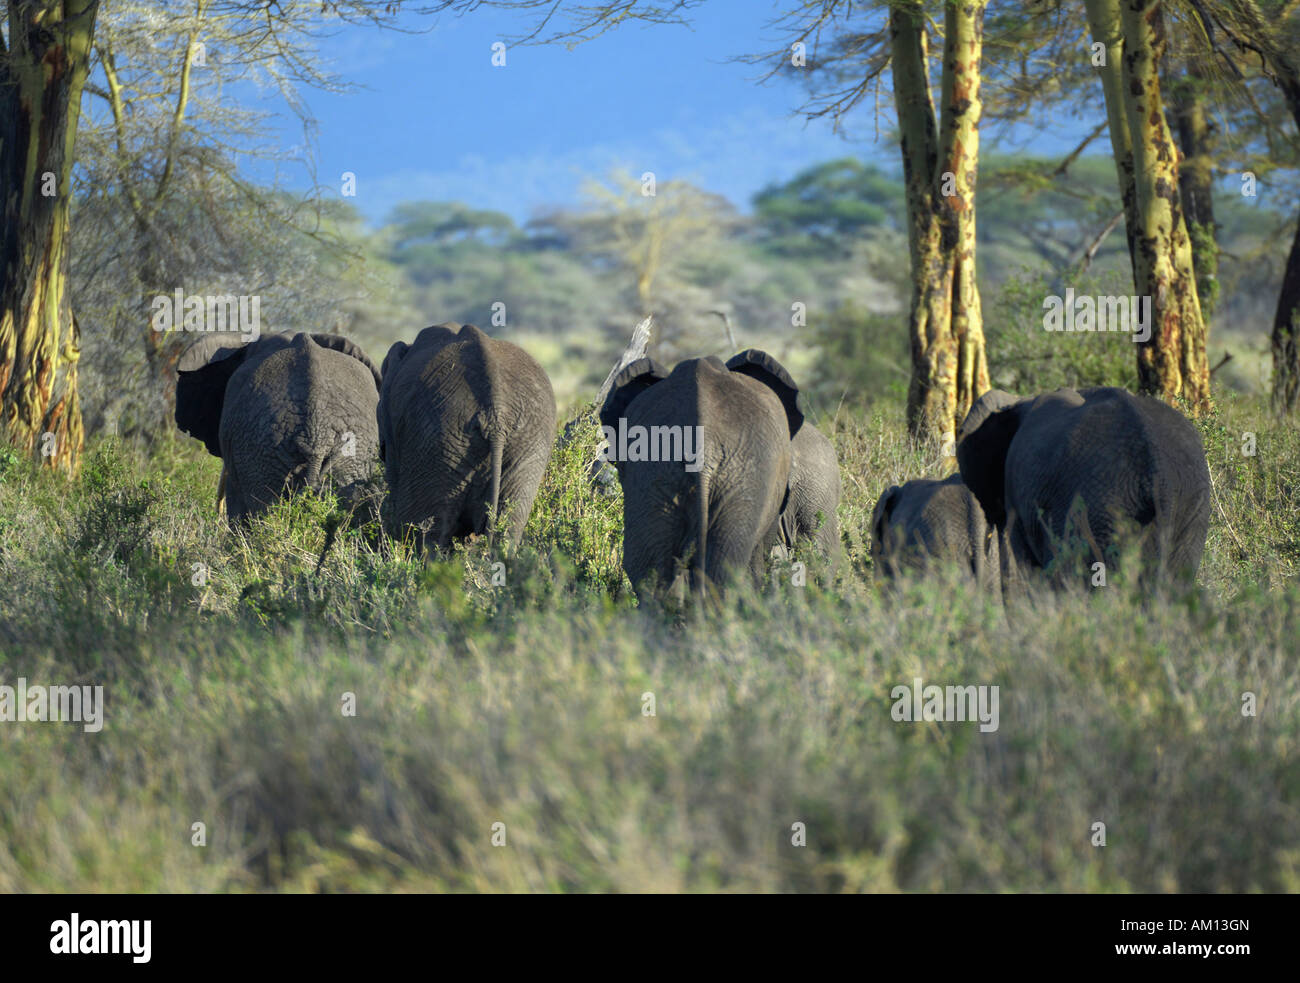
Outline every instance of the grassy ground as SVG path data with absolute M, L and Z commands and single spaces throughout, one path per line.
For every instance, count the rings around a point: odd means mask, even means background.
M 212 511 L 219 463 L 183 437 L 146 459 L 106 439 L 90 449 L 82 477 L 72 485 L 6 456 L 0 471 L 0 682 L 103 684 L 106 724 L 97 735 L 72 724 L 0 723 L 0 891 L 700 891 L 705 890 L 1300 891 L 1300 432 L 1269 420 L 1262 405 L 1221 394 L 1218 414 L 1202 424 L 1216 486 L 1215 513 L 1197 591 L 1155 601 L 1137 585 L 1037 600 L 1006 615 L 959 585 L 933 581 L 888 594 L 873 584 L 867 545 L 870 509 L 888 483 L 943 472 L 938 449 L 908 447 L 896 411 L 818 421 L 834 435 L 844 474 L 844 566 L 796 588 L 785 565 L 758 592 L 733 594 L 724 610 L 693 619 L 636 608 L 620 575 L 621 502 L 584 479 L 595 430 L 554 458 L 523 546 L 503 561 L 476 547 L 427 565 L 361 531 L 342 533 L 317 572 L 332 504 L 308 497 L 283 505 L 245 536 L 230 534 Z M 927 683 L 1000 686 L 1000 729 L 984 735 L 974 724 L 895 722 L 890 690 L 918 676 Z M 1243 693 L 1256 694 L 1257 715 L 1242 715 Z M 791 843 L 802 822 L 807 846 Z M 200 821 L 207 845 L 192 845 Z

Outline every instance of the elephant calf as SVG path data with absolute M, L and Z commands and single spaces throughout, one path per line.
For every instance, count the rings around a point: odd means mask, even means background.
M 183 353 L 178 363 L 175 416 L 179 429 L 203 441 L 210 453 L 224 460 L 222 483 L 228 516 L 236 523 L 262 512 L 286 491 L 305 487 L 318 490 L 330 481 L 345 501 L 358 502 L 376 459 L 378 440 L 375 411 L 379 396 L 379 372 L 360 348 L 349 340 L 332 334 L 271 334 L 249 344 L 238 334 L 215 333 L 202 336 Z
M 1210 478 L 1201 436 L 1194 425 L 1173 408 L 1152 397 L 1136 396 L 1118 387 L 1064 389 L 1024 400 L 999 390 L 986 393 L 971 408 L 958 433 L 957 455 L 962 476 L 980 502 L 989 521 L 1005 531 L 1015 563 L 1023 571 L 1048 568 L 1061 556 L 1062 545 L 1077 536 L 1092 562 L 1112 563 L 1117 545 L 1131 535 L 1138 544 L 1145 572 L 1158 581 L 1173 576 L 1193 579 L 1199 567 L 1209 523 L 1211 500 Z M 1059 566 L 1053 576 L 1062 584 L 1071 574 Z
M 784 548 L 791 549 L 800 541 L 809 541 L 823 555 L 832 560 L 838 558 L 840 542 L 837 512 L 841 496 L 841 481 L 837 456 L 830 440 L 806 419 L 792 437 L 789 494 L 779 519 L 779 539 Z M 761 380 L 770 356 L 760 350 L 750 349 L 733 356 L 726 364 L 729 370 L 753 375 Z
M 1001 578 L 998 541 L 993 528 L 987 522 L 979 502 L 957 473 L 944 480 L 911 480 L 900 486 L 892 486 L 882 494 L 873 512 L 871 553 L 875 570 L 884 578 L 895 578 L 904 571 L 920 571 L 941 565 L 967 573 L 983 589 L 999 592 Z
M 778 521 L 788 493 L 793 439 L 805 421 L 799 390 L 784 368 L 768 355 L 756 352 L 739 372 L 712 357 L 682 361 L 670 374 L 650 358 L 635 361 L 618 374 L 599 414 L 618 470 L 624 498 L 623 566 L 639 596 L 670 591 L 685 567 L 692 592 L 701 597 L 709 585 L 723 587 L 740 568 L 760 576 L 778 536 Z
M 431 543 L 445 549 L 456 539 L 475 534 L 493 535 L 493 515 L 506 515 L 506 536 L 512 545 L 519 544 L 550 455 L 556 432 L 556 405 L 550 381 L 541 366 L 517 345 L 487 336 L 475 326 L 449 323 L 423 329 L 412 344 L 395 342 L 384 361 L 382 391 L 377 410 L 381 449 L 389 491 L 388 527 L 396 537 L 408 529 L 416 529 L 422 548 Z

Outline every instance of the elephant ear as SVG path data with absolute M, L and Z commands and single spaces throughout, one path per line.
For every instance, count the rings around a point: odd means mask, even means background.
M 179 429 L 203 442 L 212 455 L 220 457 L 219 429 L 227 384 L 233 374 L 243 363 L 250 344 L 238 333 L 215 333 L 202 336 L 187 348 L 177 363 L 178 376 L 175 405 L 175 419 Z
M 390 374 L 403 359 L 411 346 L 402 341 L 397 341 L 390 348 L 383 361 L 380 374 L 382 378 L 388 378 Z
M 781 401 L 786 413 L 791 439 L 798 433 L 807 414 L 805 401 L 798 386 L 785 368 L 772 355 L 757 349 L 748 349 L 735 355 L 725 363 L 728 370 L 750 376 L 773 390 Z
M 394 383 L 397 368 L 412 346 L 403 341 L 397 341 L 390 348 L 383 361 L 381 371 L 380 401 L 376 408 L 379 436 L 379 458 L 387 463 L 386 449 L 388 441 L 388 430 L 387 421 L 390 410 L 389 400 L 386 396 Z
M 989 523 L 1000 529 L 1005 528 L 1007 519 L 1005 500 L 1005 469 L 1008 450 L 1020 426 L 1024 401 L 1006 392 L 991 389 L 977 400 L 960 427 L 957 437 L 957 457 L 962 480 L 978 500 Z
M 617 428 L 618 420 L 624 416 L 627 408 L 634 399 L 653 385 L 667 378 L 669 373 L 661 364 L 650 358 L 641 358 L 632 362 L 616 375 L 599 415 L 602 426 Z
M 880 552 L 885 552 L 887 528 L 890 522 L 901 491 L 900 486 L 892 485 L 881 496 L 874 509 L 871 524 L 873 540 Z
M 381 389 L 381 373 L 361 347 L 354 342 L 339 335 L 322 333 L 314 333 L 310 336 L 318 346 L 336 351 L 351 356 L 363 364 L 372 373 L 377 391 Z

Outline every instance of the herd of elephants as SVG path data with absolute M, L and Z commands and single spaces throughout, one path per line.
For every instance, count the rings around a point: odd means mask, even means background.
M 248 342 L 227 334 L 206 334 L 188 347 L 178 363 L 175 416 L 178 426 L 223 460 L 220 498 L 234 523 L 254 516 L 290 490 L 331 486 L 345 503 L 363 501 L 376 461 L 382 461 L 387 493 L 380 511 L 386 533 L 445 550 L 457 539 L 502 530 L 513 545 L 520 541 L 556 439 L 556 403 L 547 373 L 524 349 L 465 324 L 427 327 L 410 343 L 396 342 L 378 368 L 354 342 L 334 334 L 273 334 Z M 976 400 L 955 438 L 959 471 L 944 480 L 912 480 L 883 492 L 871 518 L 871 551 L 876 571 L 888 577 L 937 565 L 953 568 L 999 594 L 1030 579 L 1061 577 L 1058 554 L 1068 542 L 1081 543 L 1089 560 L 1108 564 L 1134 536 L 1144 570 L 1159 578 L 1195 577 L 1204 547 L 1210 516 L 1210 478 L 1200 433 L 1183 415 L 1161 401 L 1117 388 L 1091 388 L 1020 398 L 994 389 Z M 722 588 L 739 574 L 762 575 L 774 550 L 804 541 L 834 561 L 839 552 L 840 466 L 832 443 L 808 421 L 799 387 L 779 361 L 752 348 L 726 361 L 711 357 L 683 360 L 670 372 L 650 357 L 621 358 L 598 411 L 605 433 L 698 434 L 694 457 L 635 453 L 614 461 L 623 490 L 625 571 L 639 597 L 662 595 L 677 586 Z

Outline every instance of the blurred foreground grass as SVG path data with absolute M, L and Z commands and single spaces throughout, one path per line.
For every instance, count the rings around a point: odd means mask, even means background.
M 596 430 L 555 456 L 522 548 L 503 562 L 476 546 L 424 565 L 363 529 L 342 534 L 316 573 L 332 502 L 306 497 L 283 505 L 245 536 L 230 534 L 211 509 L 220 463 L 179 439 L 147 459 L 107 439 L 90 448 L 82 477 L 71 485 L 12 457 L 0 458 L 0 682 L 104 685 L 106 726 L 95 735 L 74 724 L 0 723 L 0 891 L 1300 891 L 1300 434 L 1267 418 L 1263 405 L 1222 395 L 1219 413 L 1202 424 L 1216 484 L 1215 511 L 1198 590 L 1163 600 L 1121 589 L 1036 600 L 1008 616 L 961 585 L 937 580 L 886 593 L 871 581 L 868 520 L 877 495 L 892 482 L 943 471 L 938 449 L 909 447 L 897 413 L 820 419 L 842 456 L 845 562 L 836 575 L 821 568 L 799 589 L 781 564 L 760 591 L 733 594 L 724 610 L 693 619 L 636 607 L 620 574 L 621 502 L 585 479 Z M 889 691 L 918 677 L 928 684 L 1000 686 L 1000 729 L 984 735 L 976 724 L 894 722 Z M 191 846 L 194 822 L 205 823 L 207 846 Z M 1257 695 L 1257 716 L 1242 716 L 1245 692 Z M 807 846 L 792 846 L 793 824 L 804 823 Z M 346 693 L 355 694 L 356 717 L 341 713 Z M 1106 846 L 1092 845 L 1097 822 L 1105 824 Z

